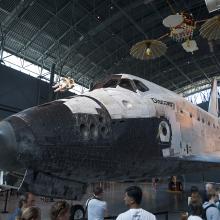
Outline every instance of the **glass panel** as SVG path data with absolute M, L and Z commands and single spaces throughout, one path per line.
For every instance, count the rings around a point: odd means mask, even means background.
M 117 79 L 112 79 L 110 80 L 103 85 L 103 88 L 116 88 L 118 81 Z
M 149 88 L 142 83 L 142 82 L 137 80 L 133 80 L 136 86 L 139 91 L 144 92 L 149 91 Z
M 119 84 L 120 87 L 130 90 L 134 92 L 135 92 L 135 91 L 129 79 L 121 79 L 121 80 Z

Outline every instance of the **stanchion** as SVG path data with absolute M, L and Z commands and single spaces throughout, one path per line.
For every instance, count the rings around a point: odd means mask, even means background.
M 6 190 L 6 194 L 5 199 L 4 210 L 0 213 L 8 213 L 7 209 L 7 205 L 9 193 L 9 190 Z

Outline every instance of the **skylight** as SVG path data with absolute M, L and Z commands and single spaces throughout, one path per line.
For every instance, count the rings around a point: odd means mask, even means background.
M 5 65 L 22 72 L 36 78 L 39 78 L 44 81 L 49 82 L 50 78 L 50 72 L 47 70 L 39 66 L 32 63 L 21 58 L 4 51 L 3 54 L 3 60 Z M 68 90 L 76 94 L 81 94 L 87 91 L 89 89 L 78 84 L 76 84 L 73 89 Z M 56 74 L 55 75 L 55 82 L 57 82 L 58 81 L 60 77 Z

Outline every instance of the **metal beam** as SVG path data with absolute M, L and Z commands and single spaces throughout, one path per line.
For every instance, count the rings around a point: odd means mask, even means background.
M 195 87 L 191 85 L 184 86 L 184 87 L 174 91 L 177 93 L 184 93 L 182 94 L 186 97 L 202 91 L 211 87 L 211 84 L 206 82 L 208 81 L 206 80 L 201 80 L 195 83 L 197 87 Z M 219 74 L 219 71 L 213 73 L 211 74 L 216 76 L 212 77 L 211 78 L 211 79 L 216 78 L 218 80 L 220 80 L 220 76 L 218 76 L 216 77 L 217 74 Z
M 169 82 L 175 89 L 179 89 L 178 85 L 176 84 L 171 80 L 167 78 L 166 78 L 164 74 L 161 74 L 165 81 Z M 163 86 L 166 88 L 168 87 Z
M 123 14 L 134 26 L 143 36 L 144 34 L 144 37 L 148 39 L 149 37 L 147 35 L 139 25 L 126 13 L 123 9 L 119 7 L 117 3 L 114 0 L 112 1 L 115 6 L 120 10 L 121 10 Z M 173 62 L 166 54 L 165 57 L 179 72 L 187 78 L 187 80 L 191 82 L 192 83 L 191 79 Z M 171 84 L 176 86 L 171 80 L 168 80 L 172 83 Z M 152 1 L 148 2 L 148 3 L 152 3 L 150 2 Z
M 201 67 L 196 61 L 193 57 L 192 60 L 197 69 L 202 73 L 203 73 L 203 74 L 208 81 L 210 84 L 211 82 L 211 81 L 205 72 Z
M 148 38 L 147 34 L 143 31 L 141 27 L 128 15 L 124 9 L 122 9 L 117 5 L 118 4 L 114 2 L 116 1 L 112 1 L 115 6 L 119 9 L 119 12 L 120 10 L 125 17 L 126 15 L 126 17 L 134 26 L 137 30 L 143 34 L 145 38 Z M 167 59 L 176 69 L 190 81 L 192 82 L 190 78 L 173 62 L 168 56 Z M 98 65 L 105 60 L 105 59 L 109 57 L 110 56 L 103 58 L 98 64 Z M 112 55 L 121 49 L 123 48 L 121 46 L 118 50 L 114 51 L 111 55 Z M 85 75 L 86 75 L 90 72 L 92 72 L 90 71 L 96 67 L 92 67 L 92 69 L 91 69 L 84 74 Z M 150 1 L 146 3 L 151 3 L 151 1 Z M 173 81 L 171 84 L 174 85 Z M 107 70 L 108 72 L 111 68 Z
M 92 37 L 94 36 L 98 33 L 102 31 L 113 22 L 119 19 L 122 15 L 121 11 L 118 12 L 104 21 L 100 24 L 94 28 L 88 31 L 84 36 L 77 39 L 76 43 L 75 43 L 72 45 L 64 56 L 61 62 L 62 63 L 69 55 L 72 51 L 73 50 L 81 43 L 85 40 L 89 40 L 91 36 Z M 143 0 L 138 0 L 136 1 L 125 8 L 125 11 L 128 11 L 142 4 L 143 4 Z M 91 12 L 86 9 L 89 14 Z M 149 0 L 151 1 L 153 0 Z
M 48 101 L 52 101 L 54 92 L 53 93 L 53 88 L 52 88 L 54 81 L 55 72 L 55 68 L 56 64 L 53 63 L 50 70 L 50 75 L 49 88 Z
M 115 1 L 116 0 L 112 0 L 112 2 L 115 6 L 116 7 L 120 10 L 127 19 L 129 18 L 129 20 L 140 33 L 147 39 L 149 39 L 148 35 L 144 32 L 144 30 L 132 19 L 134 18 L 132 18 L 119 6 L 118 5 Z M 193 81 L 179 68 L 169 56 L 165 54 L 164 56 L 168 61 L 170 63 L 177 69 L 179 73 L 185 77 L 190 83 L 193 83 Z
M 96 35 L 98 32 L 103 30 L 109 25 L 113 22 L 117 20 L 122 16 L 123 16 L 123 14 L 120 9 L 119 12 L 118 12 L 110 18 L 101 23 L 102 24 L 96 27 L 96 28 L 89 32 L 91 36 L 92 35 Z M 123 12 L 129 11 L 134 8 L 138 7 L 139 5 L 143 4 L 143 0 L 141 1 L 137 0 L 139 1 L 134 1 L 134 2 L 123 9 L 125 11 Z M 116 34 L 115 35 L 116 37 L 126 45 L 129 50 L 130 48 L 127 42 L 125 41 Z M 97 65 L 98 65 L 104 61 L 107 58 L 113 55 L 116 51 L 114 51 L 114 52 L 110 54 L 106 57 L 105 57 L 100 61 L 99 61 Z M 92 68 L 87 71 L 87 72 L 83 74 L 83 76 L 88 75 L 93 69 L 97 67 L 98 66 L 93 66 Z M 154 0 L 149 0 L 145 3 L 146 5 L 152 2 Z M 107 72 L 107 70 L 102 71 L 105 72 Z M 117 52 L 119 50 L 118 48 Z M 120 49 L 122 48 L 121 46 Z
M 97 64 L 98 65 L 100 65 L 102 62 L 116 53 L 121 49 L 123 49 L 124 45 L 123 45 L 116 50 L 110 54 L 106 57 L 106 56 L 101 59 Z M 82 75 L 84 75 L 84 76 L 89 74 L 94 68 L 93 66 L 92 68 Z M 106 72 L 109 70 L 104 71 Z
M 181 83 L 183 84 L 182 85 L 180 88 L 181 89 L 178 89 L 179 92 L 183 92 L 185 89 L 183 88 L 192 88 L 190 89 L 194 88 L 196 89 L 198 82 L 203 81 L 207 83 L 207 84 L 210 83 L 208 80 L 203 78 L 200 74 L 200 72 L 198 72 L 198 70 L 197 70 L 192 73 L 197 73 L 196 77 L 194 78 L 197 78 L 197 81 L 194 82 L 194 84 L 184 85 L 184 82 L 178 77 L 176 78 L 177 82 L 179 78 L 179 81 L 182 82 L 177 84 L 180 85 L 181 85 Z M 209 71 L 210 73 L 210 78 L 212 78 L 211 74 L 212 75 L 215 74 L 219 74 L 219 71 L 213 71 L 213 67 L 215 67 L 215 65 L 213 65 L 208 67 L 207 66 L 206 71 Z
M 83 76 L 84 76 L 88 75 L 93 69 L 100 65 L 103 61 L 109 57 L 111 57 L 115 52 L 115 51 L 119 51 L 117 50 L 116 50 L 112 52 L 107 54 L 109 55 L 102 58 L 104 59 L 101 59 L 97 64 L 96 62 L 96 66 L 94 66 L 88 70 L 88 71 L 83 74 Z M 127 42 L 126 42 L 116 34 L 114 36 L 125 45 L 122 46 L 124 46 L 129 49 L 130 49 L 130 48 Z M 113 38 L 110 38 L 102 44 L 97 47 L 97 48 L 87 55 L 88 56 L 89 56 L 97 50 L 104 45 Z M 106 71 L 103 67 L 102 70 L 103 68 L 103 72 L 107 72 L 107 69 Z M 79 80 L 82 76 L 82 75 L 81 74 Z
M 213 53 L 213 55 L 212 60 L 213 58 L 220 72 L 220 64 L 218 59 L 215 53 Z
M 86 60 L 90 56 L 103 46 L 112 39 L 110 37 L 109 39 L 100 45 L 98 46 L 100 47 L 97 47 L 89 53 L 80 61 L 74 66 L 74 70 L 75 70 L 83 64 Z M 66 74 L 70 74 L 73 72 L 71 71 Z M 77 75 L 74 76 L 77 77 L 78 73 Z
M 38 62 L 45 57 L 45 56 L 53 47 L 57 45 L 59 41 L 71 31 L 73 30 L 79 34 L 80 36 L 79 38 L 83 37 L 83 36 L 80 32 L 75 29 L 75 27 L 88 15 L 86 15 L 74 24 L 72 25 L 70 25 L 62 19 L 58 17 L 56 18 L 58 19 L 62 22 L 68 26 L 69 26 L 69 29 L 62 34 L 47 50 L 42 54 L 42 56 L 37 59 Z M 48 13 L 49 13 L 53 16 L 54 16 L 56 15 L 52 12 L 48 10 L 47 9 Z M 43 7 L 42 5 L 38 3 L 39 6 Z M 76 0 L 72 0 L 74 1 Z
M 98 33 L 102 31 L 109 25 L 113 22 L 120 18 L 122 15 L 120 11 L 118 12 L 104 21 L 99 25 L 92 29 L 87 33 L 88 37 L 93 36 L 94 36 Z M 75 24 L 65 33 L 59 38 L 57 42 L 50 46 L 47 51 L 45 51 L 43 55 L 37 60 L 39 62 L 41 59 L 45 57 L 45 56 L 57 43 L 58 42 L 74 27 L 76 27 L 87 15 L 81 19 Z M 138 0 L 136 1 L 124 9 L 128 11 L 142 4 L 143 2 L 143 0 Z M 78 43 L 76 43 L 70 48 L 68 49 L 69 53 L 66 55 L 64 60 L 68 57 L 71 52 L 72 51 L 74 50 Z M 82 36 L 78 38 L 78 41 L 81 42 L 81 40 L 85 40 L 86 38 L 87 37 L 80 35 Z M 80 72 L 74 68 L 75 69 L 71 70 L 71 73 L 75 71 Z M 87 12 L 89 11 L 86 8 Z M 81 76 L 83 75 L 85 74 L 81 74 Z M 101 6 L 103 4 L 102 2 Z M 84 7 L 83 9 L 85 9 Z M 50 13 L 52 13 L 51 11 Z
M 88 13 L 87 15 L 80 19 L 80 20 L 73 25 L 71 26 L 70 27 L 57 41 L 57 42 L 53 44 L 49 47 L 47 51 L 45 51 L 43 55 L 39 58 L 38 59 L 39 62 L 43 57 L 44 59 L 45 54 L 49 52 L 49 50 L 51 50 L 57 43 L 58 41 L 58 44 L 60 40 L 69 32 L 75 27 L 87 16 L 88 16 L 88 14 L 91 14 L 91 12 L 84 8 L 83 9 L 83 10 L 87 10 Z M 58 66 L 64 62 L 65 62 L 65 61 L 70 54 L 75 49 L 76 49 L 77 46 L 80 46 L 80 44 L 75 43 L 73 47 L 72 45 L 71 48 L 69 48 L 64 56 L 57 64 L 57 66 Z M 80 40 L 84 39 L 82 34 L 80 33 L 81 36 L 80 36 L 79 40 L 82 41 Z M 84 56 L 77 52 L 78 54 L 84 58 Z M 71 71 L 71 73 L 77 70 L 75 70 L 75 69 Z M 53 14 L 53 12 L 51 12 L 49 13 Z M 96 46 L 98 47 L 97 43 Z M 75 31 L 77 32 L 78 31 L 74 30 Z M 96 43 L 94 42 L 93 42 L 94 44 Z M 63 21 L 62 19 L 61 21 Z M 67 25 L 69 25 L 68 23 Z
M 5 34 L 7 35 L 11 27 L 16 20 L 21 18 L 30 10 L 31 6 L 33 6 L 36 1 L 37 0 L 20 0 L 19 4 L 13 9 L 13 10 L 6 18 L 1 24 L 4 29 Z
M 142 20 L 142 21 L 146 21 L 150 20 L 152 23 L 152 19 L 148 19 L 152 16 L 148 16 L 143 19 Z M 153 2 L 154 1 L 146 1 L 148 2 L 144 4 L 146 5 L 147 4 L 151 4 L 152 6 L 153 7 L 154 7 Z M 161 25 L 161 20 L 163 20 L 163 18 L 159 12 L 158 13 L 158 18 L 160 15 L 160 23 Z M 166 10 L 165 9 L 167 8 L 162 8 L 164 9 L 160 10 L 161 13 L 161 11 L 166 12 Z M 154 32 L 158 32 L 155 30 L 159 29 L 159 30 L 162 28 L 158 28 L 154 29 Z M 112 68 L 111 68 L 106 71 L 111 71 Z M 154 18 L 153 16 L 154 20 L 158 20 L 159 19 L 155 19 L 155 16 Z M 145 26 L 148 26 L 148 22 L 147 25 L 145 22 Z M 154 8 L 154 12 L 156 10 L 158 10 Z M 138 65 L 139 64 L 134 64 L 134 65 Z M 155 24 L 156 26 L 158 25 L 156 24 Z M 131 64 L 132 65 L 133 67 L 133 64 Z
M 26 48 L 32 44 L 30 43 L 34 43 L 33 42 L 46 27 L 53 19 L 57 17 L 57 13 L 58 14 L 64 10 L 71 2 L 70 0 L 69 2 L 68 2 L 53 15 L 39 30 L 31 37 L 30 41 L 27 42 L 26 45 L 25 45 L 19 49 L 20 50 L 16 53 L 20 53 L 22 52 L 26 49 L 28 49 Z
M 28 57 L 24 55 L 22 58 L 24 58 L 28 61 L 36 65 L 39 65 L 39 63 L 33 58 Z M 5 50 L 12 54 L 16 54 L 15 53 L 11 48 L 5 47 Z M 49 70 L 51 67 L 51 66 L 41 65 L 41 66 L 49 71 Z M 64 66 L 63 68 L 68 68 L 70 70 L 72 69 L 68 66 Z M 52 59 L 51 58 L 50 63 L 52 66 L 52 63 L 54 63 Z M 76 80 L 77 83 L 81 84 L 82 83 L 78 83 L 80 82 Z
M 82 40 L 90 40 L 90 37 L 94 36 L 93 35 L 93 29 L 89 31 L 85 34 L 86 35 L 80 37 L 77 41 L 77 42 L 72 45 L 68 50 L 62 59 L 57 65 L 59 65 L 63 63 L 68 57 L 72 52 L 74 49 L 80 45 L 79 43 L 81 42 L 82 44 Z M 83 7 L 84 10 L 86 10 L 88 14 L 92 15 L 91 12 L 87 9 Z M 95 44 L 98 48 L 98 45 L 93 41 L 92 40 L 93 44 Z
M 208 54 L 210 55 L 204 54 L 206 55 L 200 56 L 197 60 L 197 62 L 202 62 L 202 61 L 207 59 L 208 58 L 212 59 L 214 56 L 214 54 Z M 187 61 L 189 60 L 187 59 L 184 59 L 180 60 L 181 64 L 180 63 L 181 67 L 185 67 L 183 66 L 188 65 Z M 161 76 L 161 73 L 154 73 L 153 77 L 150 79 L 153 81 L 157 79 L 157 78 Z M 168 73 L 176 69 L 174 67 L 170 69 L 166 72 Z M 219 55 L 220 55 L 220 54 L 216 54 Z
M 114 37 L 110 38 L 106 41 L 104 42 L 89 53 L 83 58 L 84 59 L 80 61 L 74 68 L 75 69 L 77 68 L 86 61 L 86 59 L 98 50 L 114 38 L 116 38 L 123 43 L 123 44 L 128 46 L 128 47 L 130 46 L 126 43 L 128 42 L 126 42 L 116 34 L 114 34 Z M 111 53 L 107 54 L 110 56 L 113 54 Z M 74 77 L 77 77 L 78 73 L 77 75 Z
M 120 11 L 115 14 L 102 22 L 101 24 L 97 26 L 93 29 L 91 29 L 88 33 L 88 35 L 94 36 L 98 33 L 102 31 L 109 25 L 113 22 L 120 18 L 122 15 Z M 128 11 L 136 7 L 137 7 L 143 3 L 143 0 L 138 0 L 126 7 L 125 10 Z M 43 55 L 36 61 L 40 61 L 53 47 L 57 44 L 55 43 L 48 48 L 48 50 L 43 53 Z M 119 40 L 126 45 L 128 45 L 128 49 L 129 47 L 129 46 L 127 42 L 126 42 L 116 34 L 115 35 L 118 39 Z M 83 63 L 85 59 L 95 51 L 93 51 L 87 55 L 83 60 L 78 63 L 76 68 L 78 67 L 80 63 Z M 70 30 L 70 29 L 62 35 L 57 41 L 60 41 Z M 73 25 L 76 26 L 87 16 L 85 16 L 77 22 L 77 23 Z M 105 41 L 103 44 L 98 46 L 95 50 L 97 49 L 106 43 Z M 77 71 L 74 67 L 73 72 Z M 67 72 L 70 73 L 68 74 L 72 73 L 72 71 Z M 71 26 L 71 30 L 73 27 L 74 26 Z M 84 8 L 82 8 L 85 10 L 88 10 Z M 151 1 L 147 2 L 150 3 L 150 2 Z M 113 54 L 112 52 L 111 56 Z M 51 11 L 50 13 L 52 13 Z
M 202 73 L 203 73 L 203 74 L 205 77 L 209 82 L 210 84 L 211 82 L 211 81 L 205 72 L 201 67 L 192 56 L 192 60 L 197 69 Z M 187 11 L 190 11 L 190 7 L 184 0 L 183 2 L 184 6 L 189 10 Z
M 73 26 L 71 26 L 68 30 L 63 33 L 55 42 L 54 40 L 54 43 L 50 46 L 49 47 L 37 60 L 38 62 L 42 59 L 46 57 L 45 56 L 53 47 L 57 45 L 59 41 L 71 31 L 73 30 Z
M 69 29 L 53 44 L 49 47 L 47 51 L 45 51 L 43 55 L 39 58 L 38 59 L 37 61 L 39 62 L 42 58 L 46 58 L 44 57 L 49 51 L 50 50 L 57 44 L 58 41 L 58 44 L 60 40 L 68 33 L 80 23 L 86 16 L 85 16 L 82 18 L 73 25 L 71 25 Z M 69 55 L 74 49 L 75 48 L 70 48 L 68 49 L 69 53 L 64 56 L 63 60 L 58 62 L 57 65 L 57 66 L 61 64 L 61 63 L 66 60 Z M 76 71 L 75 68 L 71 71 L 70 70 L 67 74 L 70 72 L 71 72 L 71 73 Z M 84 56 L 77 52 L 78 55 L 82 56 L 83 59 L 84 57 Z M 83 36 L 82 34 L 81 37 L 78 39 L 82 40 Z M 55 16 L 52 11 L 51 13 L 49 10 L 49 13 L 53 14 Z M 87 12 L 89 13 L 86 15 L 90 14 L 92 14 L 88 11 Z M 63 20 L 59 18 L 62 22 L 63 22 Z M 84 9 L 82 10 L 87 10 L 87 9 L 82 8 Z M 96 46 L 98 47 L 97 43 Z M 74 30 L 74 31 L 78 32 L 75 30 Z M 95 44 L 94 41 L 93 43 Z M 68 23 L 67 25 L 69 25 Z
M 123 15 L 121 11 L 119 9 L 119 11 L 105 20 L 100 24 L 93 29 L 88 32 L 88 33 L 90 36 L 94 36 L 98 33 L 102 31 L 107 27 L 113 23 L 114 22 L 120 19 Z M 143 4 L 144 0 L 136 0 L 134 1 L 130 4 L 124 8 L 125 13 L 126 12 L 132 10 L 132 9 L 137 7 Z M 154 0 L 148 0 L 149 3 Z

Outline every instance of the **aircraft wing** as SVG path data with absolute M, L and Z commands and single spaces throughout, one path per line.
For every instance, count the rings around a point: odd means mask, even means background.
M 220 161 L 220 153 L 218 156 L 218 152 L 217 154 L 216 152 L 214 156 L 213 153 L 209 153 L 211 154 L 194 155 L 183 157 L 182 158 L 183 160 L 192 161 L 204 162 L 204 163 L 208 162 L 206 163 L 218 163 L 219 165 Z

